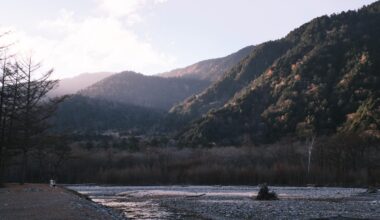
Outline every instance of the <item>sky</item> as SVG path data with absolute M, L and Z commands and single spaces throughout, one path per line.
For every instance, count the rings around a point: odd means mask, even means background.
M 34 60 L 41 61 L 45 69 L 55 68 L 54 78 L 65 78 L 88 72 L 118 72 L 126 70 L 130 70 L 150 75 L 189 65 L 201 60 L 225 56 L 249 45 L 255 45 L 270 40 L 274 40 L 283 37 L 292 30 L 316 17 L 349 10 L 355 10 L 376 0 L 264 0 L 108 0 L 0 0 L 0 33 L 9 32 L 6 36 L 0 37 L 0 44 L 5 45 L 11 44 L 11 51 L 22 57 L 33 56 Z

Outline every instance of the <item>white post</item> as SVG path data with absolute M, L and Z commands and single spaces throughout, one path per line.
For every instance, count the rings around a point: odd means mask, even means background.
M 55 187 L 56 183 L 55 185 L 55 180 L 51 179 L 50 180 L 50 187 Z

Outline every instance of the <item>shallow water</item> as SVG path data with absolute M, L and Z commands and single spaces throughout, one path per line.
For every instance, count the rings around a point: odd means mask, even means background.
M 243 219 L 250 218 L 255 209 L 262 209 L 263 206 L 269 210 L 279 207 L 291 215 L 297 216 L 301 214 L 303 208 L 311 214 L 313 214 L 313 210 L 308 208 L 310 204 L 317 208 L 322 207 L 330 207 L 331 202 L 338 207 L 343 207 L 342 210 L 346 210 L 344 205 L 335 201 L 347 199 L 365 192 L 365 189 L 353 188 L 309 187 L 268 187 L 279 195 L 281 201 L 277 202 L 263 203 L 258 203 L 253 200 L 259 189 L 257 186 L 100 186 L 72 185 L 67 187 L 80 193 L 89 196 L 92 200 L 105 206 L 113 208 L 119 211 L 129 219 L 201 219 L 206 218 L 217 219 L 221 216 L 225 219 Z M 327 213 L 315 213 L 314 215 L 320 217 Z M 336 214 L 333 210 L 330 215 Z M 214 218 L 218 213 L 220 216 Z

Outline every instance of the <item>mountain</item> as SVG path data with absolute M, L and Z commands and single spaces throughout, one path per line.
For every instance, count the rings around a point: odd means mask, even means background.
M 146 132 L 152 130 L 157 123 L 161 120 L 164 115 L 163 112 L 142 107 L 120 103 L 86 97 L 79 95 L 73 95 L 60 104 L 54 117 L 52 122 L 56 131 L 83 132 L 100 132 L 108 130 L 128 131 L 129 130 Z
M 356 11 L 349 11 L 336 15 L 319 17 L 291 32 L 285 37 L 279 40 L 258 45 L 248 57 L 234 67 L 219 80 L 204 92 L 189 99 L 181 105 L 174 108 L 171 112 L 183 114 L 208 112 L 181 132 L 177 137 L 181 142 L 193 145 L 207 145 L 211 144 L 224 145 L 233 145 L 252 144 L 273 142 L 285 137 L 299 137 L 319 135 L 327 135 L 339 132 L 356 132 L 379 137 L 380 117 L 380 1 Z
M 242 60 L 228 72 L 217 81 L 204 91 L 201 93 L 190 97 L 181 103 L 173 107 L 170 112 L 176 115 L 182 116 L 186 116 L 190 118 L 194 118 L 198 117 L 212 109 L 221 107 L 239 91 L 246 86 L 266 69 L 279 57 L 291 47 L 291 43 L 287 42 L 273 41 L 275 42 L 269 42 L 255 47 L 251 53 Z
M 225 57 L 213 59 L 205 60 L 194 64 L 187 67 L 183 68 L 176 69 L 165 73 L 159 74 L 159 76 L 168 77 L 182 77 L 203 80 L 211 81 L 215 81 L 227 71 L 231 69 L 235 65 L 252 52 L 255 46 L 248 46 L 236 52 Z
M 59 80 L 58 87 L 52 90 L 49 94 L 49 96 L 58 96 L 70 94 L 74 94 L 83 89 L 103 79 L 112 75 L 114 73 L 106 72 L 100 72 L 96 73 L 84 73 L 74 77 L 70 78 L 66 78 Z
M 175 104 L 194 94 L 198 93 L 204 89 L 209 85 L 208 81 L 194 79 L 180 78 L 167 78 L 155 76 L 148 76 L 133 72 L 127 72 L 129 71 L 115 74 L 96 83 L 88 87 L 80 92 L 81 95 L 89 97 L 128 104 L 132 105 L 164 110 L 168 110 Z

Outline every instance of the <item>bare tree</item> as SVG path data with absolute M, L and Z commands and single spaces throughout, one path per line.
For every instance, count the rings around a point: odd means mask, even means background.
M 18 148 L 20 149 L 22 157 L 21 173 L 20 184 L 25 182 L 28 164 L 28 154 L 38 143 L 37 139 L 48 127 L 47 119 L 54 113 L 57 105 L 62 99 L 55 99 L 53 100 L 46 98 L 46 94 L 56 86 L 58 82 L 57 80 L 50 80 L 53 69 L 46 72 L 40 72 L 41 64 L 39 63 L 34 63 L 31 56 L 29 58 L 16 63 L 16 69 L 22 76 L 23 81 L 20 85 L 18 93 L 20 101 L 17 115 L 18 127 L 18 135 L 20 136 L 20 140 Z
M 9 142 L 12 131 L 11 126 L 12 128 L 13 120 L 12 113 L 14 112 L 17 98 L 14 95 L 15 87 L 17 87 L 17 77 L 11 67 L 10 62 L 11 57 L 7 53 L 7 47 L 0 47 L 0 101 L 0 185 L 2 182 L 3 176 L 4 162 L 5 164 L 7 146 Z
M 46 97 L 47 93 L 53 89 L 59 81 L 50 79 L 53 69 L 45 72 L 41 71 L 41 64 L 34 62 L 31 56 L 26 59 L 15 58 L 16 56 L 7 54 L 11 45 L 0 46 L 0 186 L 3 181 L 3 176 L 6 163 L 12 159 L 11 155 L 21 155 L 21 162 L 20 183 L 24 183 L 26 176 L 28 164 L 28 153 L 39 144 L 39 141 L 42 137 L 49 126 L 48 119 L 55 111 L 59 103 L 63 101 L 65 97 L 50 99 Z M 0 38 L 9 33 L 2 33 Z

